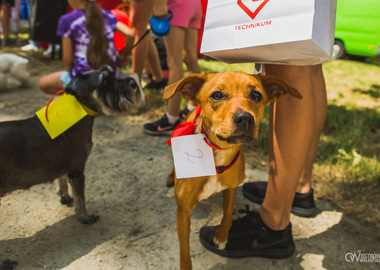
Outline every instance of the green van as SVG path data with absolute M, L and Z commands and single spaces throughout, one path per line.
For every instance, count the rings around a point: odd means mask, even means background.
M 372 57 L 380 55 L 380 0 L 337 0 L 336 26 L 335 39 L 335 43 L 333 49 L 333 57 L 338 59 L 344 57 L 345 54 L 364 57 Z

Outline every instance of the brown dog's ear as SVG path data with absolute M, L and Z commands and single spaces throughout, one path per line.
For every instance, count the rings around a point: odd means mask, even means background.
M 268 95 L 269 99 L 267 103 L 276 101 L 279 97 L 285 94 L 289 94 L 299 99 L 302 99 L 302 96 L 300 92 L 296 89 L 290 86 L 277 77 L 268 75 L 262 76 L 264 75 L 258 74 L 260 75 L 256 75 L 256 76 L 261 82 L 264 87 L 264 89 Z
M 195 101 L 195 98 L 197 93 L 202 87 L 207 78 L 208 74 L 192 74 L 175 83 L 171 84 L 166 87 L 165 88 L 163 94 L 163 100 L 167 100 L 169 99 L 175 94 L 180 92 L 183 96 L 185 99 Z

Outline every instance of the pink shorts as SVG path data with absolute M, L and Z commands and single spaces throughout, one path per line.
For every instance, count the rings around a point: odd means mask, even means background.
M 202 7 L 201 0 L 168 0 L 168 9 L 173 12 L 173 17 L 170 22 L 170 25 L 179 27 L 190 28 L 194 28 L 198 29 L 201 27 L 202 13 Z

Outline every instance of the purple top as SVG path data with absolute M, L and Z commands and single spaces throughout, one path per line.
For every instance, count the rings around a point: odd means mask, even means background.
M 85 10 L 81 9 L 76 9 L 67 14 L 61 16 L 58 23 L 57 32 L 58 36 L 66 37 L 72 40 L 74 59 L 74 64 L 70 74 L 72 78 L 77 74 L 86 72 L 90 69 L 86 58 L 87 48 L 90 41 L 90 37 L 85 26 Z M 107 55 L 110 57 L 111 63 L 111 67 L 115 70 L 118 65 L 118 59 L 113 37 L 116 25 L 118 21 L 111 12 L 107 11 L 101 9 L 105 26 L 104 32 L 109 42 L 107 51 Z

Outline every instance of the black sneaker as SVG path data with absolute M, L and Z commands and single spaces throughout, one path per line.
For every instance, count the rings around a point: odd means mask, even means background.
M 291 223 L 284 231 L 274 231 L 268 228 L 262 221 L 260 216 L 257 212 L 247 210 L 247 215 L 244 217 L 233 221 L 228 236 L 228 241 L 224 249 L 218 249 L 215 245 L 213 240 L 218 226 L 206 226 L 201 228 L 200 233 L 200 241 L 205 248 L 215 253 L 225 257 L 231 257 L 235 258 L 250 257 L 281 258 L 287 258 L 293 255 L 295 248 L 292 236 Z
M 144 124 L 143 129 L 145 133 L 151 135 L 166 136 L 170 136 L 172 132 L 180 122 L 180 118 L 174 124 L 170 124 L 166 115 L 165 113 L 158 121 Z
M 182 110 L 180 111 L 178 116 L 179 116 L 181 120 L 185 120 L 190 111 L 187 106 Z
M 144 88 L 145 89 L 154 89 L 158 90 L 162 89 L 166 87 L 168 83 L 168 80 L 164 78 L 160 81 L 151 80 Z
M 4 47 L 12 47 L 16 46 L 16 40 L 14 39 L 2 39 L 1 41 L 1 45 Z
M 294 199 L 292 206 L 291 212 L 297 216 L 306 217 L 313 217 L 316 211 L 316 208 L 313 196 L 313 188 L 307 194 L 296 193 Z M 267 186 L 267 182 L 260 181 L 256 182 L 247 183 L 243 185 L 243 191 L 244 197 L 258 204 L 262 204 L 266 193 Z

